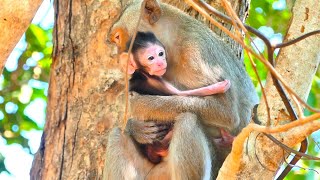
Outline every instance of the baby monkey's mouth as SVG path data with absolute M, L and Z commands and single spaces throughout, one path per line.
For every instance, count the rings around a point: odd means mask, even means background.
M 166 68 L 161 69 L 156 71 L 155 70 L 153 74 L 160 76 L 161 76 L 166 72 Z

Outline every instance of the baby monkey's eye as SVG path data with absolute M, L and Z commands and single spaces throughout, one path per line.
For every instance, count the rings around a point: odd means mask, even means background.
M 164 52 L 159 52 L 159 56 L 163 56 L 164 54 Z
M 148 59 L 149 60 L 151 61 L 155 59 L 154 58 L 153 56 L 149 56 Z

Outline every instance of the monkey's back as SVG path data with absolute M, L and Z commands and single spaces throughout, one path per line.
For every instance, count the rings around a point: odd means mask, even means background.
M 174 43 L 166 41 L 163 42 L 168 51 L 168 57 L 169 61 L 167 74 L 164 78 L 168 77 L 174 84 L 187 89 L 202 87 L 228 78 L 231 82 L 231 88 L 223 95 L 214 95 L 205 98 L 212 98 L 211 103 L 216 103 L 226 107 L 225 109 L 230 111 L 222 112 L 219 116 L 215 116 L 210 113 L 206 113 L 209 109 L 204 111 L 202 120 L 206 126 L 211 126 L 207 129 L 212 129 L 217 123 L 211 119 L 218 118 L 224 118 L 231 121 L 239 121 L 240 124 L 235 124 L 236 133 L 247 124 L 249 123 L 252 109 L 259 101 L 258 97 L 251 80 L 247 73 L 241 60 L 236 57 L 232 49 L 228 46 L 214 33 L 207 26 L 184 13 L 176 8 L 169 5 L 162 4 L 163 14 L 163 21 L 168 21 L 166 16 L 170 14 L 170 18 L 178 18 L 171 21 L 180 22 L 172 24 L 173 28 L 180 29 L 179 34 L 173 35 L 177 38 L 170 38 Z M 166 31 L 156 34 L 160 41 L 165 40 Z M 170 50 L 176 50 L 173 52 L 188 52 L 183 55 L 170 52 Z M 231 120 L 228 118 L 236 118 L 236 120 Z M 191 67 L 192 69 L 187 69 L 184 67 Z M 232 117 L 229 115 L 236 115 L 236 117 Z M 172 29 L 167 30 L 172 32 Z M 181 16 L 176 14 L 183 14 Z

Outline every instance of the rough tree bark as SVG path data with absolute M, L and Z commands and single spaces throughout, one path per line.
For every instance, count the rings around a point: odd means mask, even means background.
M 0 27 L 1 31 L 0 42 L 0 73 L 1 75 L 6 61 L 11 52 L 22 36 L 27 29 L 31 21 L 40 5 L 43 0 L 26 0 L 20 1 L 4 0 L 0 0 Z
M 293 45 L 282 49 L 277 59 L 277 63 L 276 68 L 289 85 L 302 99 L 306 100 L 310 91 L 312 80 L 317 70 L 320 60 L 320 35 L 316 35 L 308 38 Z M 249 135 L 248 142 L 245 142 L 243 151 L 244 153 L 241 162 L 241 167 L 238 172 L 233 172 L 237 175 L 220 171 L 219 178 L 224 179 L 273 179 L 277 170 L 283 162 L 285 155 L 282 149 L 260 133 L 254 132 Z M 286 36 L 285 41 L 294 39 L 306 33 L 320 29 L 320 4 L 319 0 L 298 0 L 294 2 L 292 21 Z M 309 135 L 313 132 L 320 129 L 320 121 L 315 121 L 310 123 L 291 129 L 286 132 L 282 133 L 273 134 L 274 136 L 288 146 L 293 147 L 298 144 Z M 284 119 L 288 119 L 288 114 L 284 111 L 285 107 L 273 84 L 272 80 L 268 76 L 266 87 L 266 93 L 271 113 L 271 119 L 273 124 L 282 124 L 286 122 L 279 122 Z M 267 120 L 267 110 L 263 99 L 258 109 L 258 117 L 264 124 Z M 233 160 L 229 162 L 225 161 L 224 166 L 232 166 Z
M 124 83 L 123 74 L 120 70 L 115 46 L 105 42 L 110 27 L 120 13 L 121 5 L 121 1 L 116 0 L 86 1 L 75 0 L 61 1 L 57 0 L 54 2 L 55 14 L 54 43 L 53 62 L 51 68 L 49 94 L 48 98 L 47 119 L 40 148 L 36 155 L 31 172 L 31 179 L 101 179 L 103 171 L 104 157 L 107 139 L 108 130 L 115 125 L 121 120 L 124 107 L 124 95 L 123 95 Z M 244 12 L 248 5 L 245 1 L 240 1 L 234 0 L 232 1 L 238 12 Z M 171 4 L 178 5 L 184 10 L 189 13 L 190 9 L 181 7 L 187 7 L 183 1 L 177 0 L 168 0 Z
M 122 91 L 124 86 L 121 73 L 111 45 L 107 45 L 105 42 L 108 29 L 117 16 L 120 11 L 120 1 L 57 1 L 54 2 L 55 13 L 54 44 L 53 61 L 50 73 L 50 82 L 46 123 L 40 149 L 36 155 L 31 173 L 31 179 L 98 179 L 102 174 L 105 150 L 107 139 L 107 131 L 120 116 L 123 105 L 123 100 Z

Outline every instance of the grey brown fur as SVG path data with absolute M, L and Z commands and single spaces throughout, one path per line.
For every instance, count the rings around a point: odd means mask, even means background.
M 121 134 L 118 128 L 113 129 L 109 137 L 104 174 L 104 179 L 118 179 L 124 177 L 123 179 L 211 179 L 215 177 L 224 158 L 218 160 L 216 156 L 221 155 L 214 149 L 213 139 L 220 136 L 219 127 L 224 128 L 236 134 L 249 123 L 252 109 L 259 101 L 251 81 L 245 70 L 241 61 L 237 59 L 231 49 L 226 46 L 209 28 L 170 5 L 160 4 L 161 12 L 154 10 L 159 10 L 157 0 L 147 0 L 148 9 L 139 27 L 139 31 L 152 31 L 167 49 L 168 68 L 164 78 L 179 89 L 193 89 L 209 85 L 228 78 L 233 86 L 225 93 L 206 97 L 163 96 L 141 95 L 134 93 L 130 96 L 131 115 L 135 120 L 130 121 L 129 131 L 131 136 L 125 134 Z M 156 138 L 156 134 L 144 134 L 152 130 L 156 131 L 158 127 L 152 127 L 147 130 L 143 128 L 142 122 L 147 120 L 166 121 L 175 120 L 174 134 L 169 150 L 169 156 L 162 162 L 155 166 L 149 162 L 137 150 L 132 138 L 141 143 L 151 142 Z M 126 29 L 129 33 L 133 33 L 139 16 L 141 0 L 134 0 L 125 10 L 118 21 L 114 24 L 113 28 L 121 27 Z M 124 172 L 125 168 L 129 170 Z M 227 152 L 227 149 L 222 151 Z

